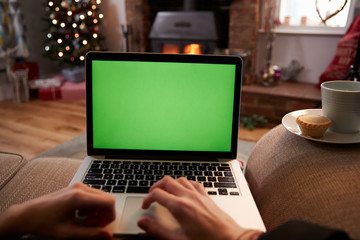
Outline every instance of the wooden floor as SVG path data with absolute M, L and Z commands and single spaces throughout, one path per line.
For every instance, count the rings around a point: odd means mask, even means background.
M 56 101 L 47 101 L 33 100 L 26 103 L 16 104 L 11 101 L 0 102 L 0 151 L 19 153 L 29 159 L 66 141 L 82 133 L 86 130 L 85 100 L 69 101 L 58 100 Z
M 11 101 L 6 101 L 0 102 L 0 152 L 14 152 L 22 155 L 29 159 L 60 144 L 73 138 L 86 131 L 86 123 L 85 100 L 77 100 L 73 101 L 65 100 L 48 101 L 32 100 L 30 102 L 24 103 L 16 104 Z M 261 128 L 250 131 L 241 127 L 239 131 L 239 139 L 256 142 L 262 136 L 271 128 Z

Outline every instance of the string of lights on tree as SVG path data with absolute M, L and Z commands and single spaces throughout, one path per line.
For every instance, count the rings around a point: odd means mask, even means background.
M 48 15 L 45 21 L 48 22 L 48 27 L 45 41 L 44 42 L 44 56 L 52 60 L 57 61 L 61 64 L 64 63 L 68 63 L 72 65 L 82 65 L 85 58 L 86 53 L 91 50 L 102 50 L 102 43 L 104 39 L 99 32 L 99 26 L 103 17 L 103 14 L 99 12 L 99 5 L 101 4 L 101 0 L 48 0 L 46 6 L 46 11 Z

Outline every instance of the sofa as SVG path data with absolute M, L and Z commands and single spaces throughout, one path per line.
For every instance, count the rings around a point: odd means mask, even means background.
M 264 222 L 268 231 L 291 219 L 298 219 L 331 227 L 344 230 L 354 239 L 360 239 L 360 144 L 329 144 L 307 140 L 289 132 L 280 124 L 271 130 L 257 142 L 250 155 L 245 171 L 245 176 Z
M 304 139 L 289 132 L 281 124 L 270 131 L 258 141 L 250 155 L 245 168 L 245 176 L 268 231 L 291 219 L 299 219 L 344 230 L 354 239 L 360 239 L 360 144 L 339 145 L 335 144 L 325 144 Z M 19 203 L 57 190 L 67 186 L 81 163 L 81 159 L 52 157 L 40 157 L 28 161 L 18 154 L 0 152 L 0 214 L 13 204 Z

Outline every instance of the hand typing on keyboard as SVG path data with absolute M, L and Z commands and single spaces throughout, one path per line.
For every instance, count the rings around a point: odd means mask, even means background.
M 237 225 L 235 221 L 219 208 L 206 193 L 200 183 L 189 181 L 183 177 L 176 179 L 176 180 L 166 175 L 163 179 L 155 183 L 151 188 L 149 193 L 144 200 L 142 207 L 145 209 L 149 208 L 152 203 L 157 202 L 167 208 L 179 223 L 182 229 L 175 232 L 165 228 L 153 219 L 148 217 L 142 217 L 137 224 L 149 234 L 161 239 L 242 239 L 238 237 L 249 231 Z
M 115 198 L 105 192 L 91 188 L 81 183 L 77 183 L 60 190 L 20 204 L 14 205 L 0 215 L 0 239 L 20 239 L 23 234 L 30 234 L 43 239 L 112 239 L 113 235 L 105 226 L 115 219 Z
M 178 162 L 156 161 L 152 162 L 142 161 L 128 161 L 94 160 L 82 182 L 94 188 L 100 189 L 106 192 L 117 193 L 148 193 L 151 186 L 155 183 L 160 180 L 166 175 L 170 176 L 174 179 L 184 177 L 189 180 L 201 182 L 208 195 L 224 195 L 239 196 L 240 192 L 236 185 L 230 165 L 228 163 L 184 162 Z

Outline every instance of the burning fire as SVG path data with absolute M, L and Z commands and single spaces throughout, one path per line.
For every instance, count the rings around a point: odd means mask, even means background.
M 199 44 L 189 44 L 184 47 L 183 52 L 185 54 L 202 54 L 201 49 L 201 45 Z M 176 54 L 180 53 L 179 46 L 176 44 L 163 44 L 162 47 L 162 53 L 175 54 Z
M 184 53 L 187 54 L 201 54 L 201 48 L 200 44 L 189 44 L 185 46 L 184 49 Z

